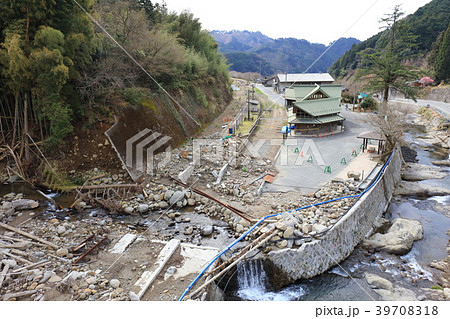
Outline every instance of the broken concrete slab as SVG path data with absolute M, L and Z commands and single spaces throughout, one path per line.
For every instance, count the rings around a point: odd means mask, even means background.
M 183 171 L 178 174 L 178 179 L 184 183 L 188 182 L 187 181 L 193 173 L 194 171 L 194 166 L 190 165 Z
M 127 248 L 128 246 L 132 244 L 137 237 L 136 235 L 132 234 L 126 234 L 120 239 L 110 251 L 110 253 L 117 254 L 123 253 Z
M 161 251 L 156 261 L 149 271 L 145 271 L 141 276 L 139 280 L 135 283 L 134 287 L 134 291 L 138 290 L 137 295 L 141 300 L 147 290 L 159 274 L 171 257 L 180 244 L 180 240 L 171 239 Z

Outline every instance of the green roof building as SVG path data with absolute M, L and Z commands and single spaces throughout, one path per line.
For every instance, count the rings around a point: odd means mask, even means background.
M 343 121 L 345 120 L 340 114 L 341 111 L 340 106 L 342 87 L 341 85 L 325 84 L 317 85 L 295 85 L 285 91 L 285 95 L 288 111 L 288 122 L 293 132 L 299 135 L 309 135 L 318 136 L 324 134 L 329 134 L 343 129 Z

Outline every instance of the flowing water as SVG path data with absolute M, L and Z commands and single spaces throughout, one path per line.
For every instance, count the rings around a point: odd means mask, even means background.
M 325 273 L 310 280 L 303 280 L 277 291 L 273 291 L 268 285 L 268 278 L 261 264 L 253 261 L 249 264 L 238 265 L 237 278 L 239 289 L 233 292 L 225 292 L 228 296 L 232 295 L 242 300 L 300 300 L 319 301 L 332 300 L 352 301 L 375 300 L 379 298 L 367 284 L 364 278 L 364 273 L 382 274 L 389 277 L 396 284 L 419 293 L 418 288 L 428 288 L 433 285 L 433 273 L 429 265 L 432 261 L 444 259 L 447 255 L 446 248 L 449 238 L 446 233 L 450 228 L 450 196 L 439 196 L 421 200 L 413 198 L 394 199 L 386 212 L 386 219 L 404 218 L 418 220 L 422 223 L 424 231 L 424 239 L 415 242 L 411 251 L 406 255 L 400 257 L 388 254 L 378 253 L 371 255 L 360 248 L 356 249 L 344 262 Z M 406 135 L 406 139 L 417 153 L 418 164 L 432 165 L 432 161 L 449 159 L 448 152 L 432 145 L 426 145 L 416 137 L 422 134 L 420 130 L 412 131 Z M 440 187 L 450 187 L 450 173 L 444 179 L 423 181 L 422 183 Z M 448 172 L 450 168 L 442 168 Z

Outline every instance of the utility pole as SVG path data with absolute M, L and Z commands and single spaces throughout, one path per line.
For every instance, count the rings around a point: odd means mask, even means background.
M 250 121 L 250 90 L 248 90 L 248 99 L 247 103 L 248 105 L 247 104 L 248 110 L 248 121 Z
M 352 111 L 354 111 L 355 104 L 356 92 L 356 86 L 355 84 L 354 93 L 353 102 Z

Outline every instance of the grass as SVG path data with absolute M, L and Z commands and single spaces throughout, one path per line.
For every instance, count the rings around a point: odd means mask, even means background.
M 236 134 L 245 134 L 249 132 L 253 125 L 254 121 L 243 121 L 239 127 L 236 132 Z

